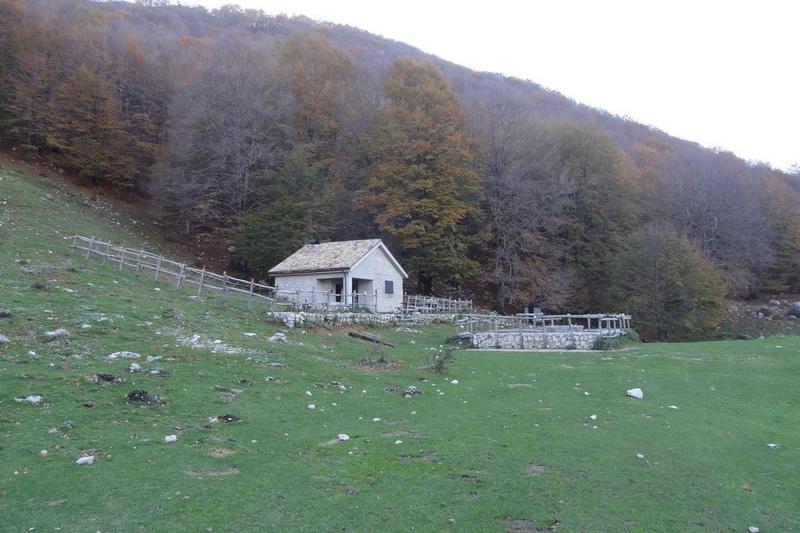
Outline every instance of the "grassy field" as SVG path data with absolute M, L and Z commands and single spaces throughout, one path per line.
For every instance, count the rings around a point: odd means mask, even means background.
M 372 346 L 338 331 L 289 330 L 286 345 L 266 341 L 278 328 L 261 320 L 262 310 L 167 285 L 69 253 L 67 235 L 78 232 L 137 246 L 159 244 L 142 223 L 106 204 L 93 202 L 48 181 L 0 165 L 0 308 L 11 308 L 13 317 L 0 319 L 0 330 L 10 341 L 0 347 L 0 531 L 250 531 L 745 531 L 753 525 L 765 532 L 800 530 L 800 337 L 773 337 L 758 341 L 643 345 L 619 352 L 526 354 L 459 351 L 444 375 L 425 368 L 430 358 L 456 330 L 446 325 L 411 334 L 376 328 L 370 331 L 397 345 L 382 352 L 397 368 L 379 371 L 358 365 L 363 356 L 377 357 Z M 128 373 L 129 360 L 109 360 L 108 354 L 124 350 L 162 357 L 155 361 L 138 360 L 145 372 Z M 126 402 L 127 393 L 140 388 L 165 400 L 164 406 L 138 406 Z M 40 335 L 61 326 L 70 332 L 70 339 L 44 342 Z M 98 373 L 115 373 L 123 383 L 97 384 L 91 377 Z M 234 424 L 212 423 L 208 418 L 227 413 L 242 419 Z M 645 400 L 626 399 L 625 390 L 642 387 Z M 406 400 L 400 392 L 413 384 L 424 393 Z M 92 452 L 95 464 L 78 467 L 74 460 Z M 41 394 L 39 404 L 14 399 Z M 154 366 L 165 370 L 166 376 L 149 375 Z M 348 433 L 350 441 L 335 442 L 338 433 Z M 166 443 L 163 436 L 175 434 L 178 442 Z

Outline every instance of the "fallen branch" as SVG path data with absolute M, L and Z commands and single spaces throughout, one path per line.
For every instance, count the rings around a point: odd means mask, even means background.
M 367 341 L 375 344 L 384 345 L 390 347 L 394 347 L 394 345 L 373 336 L 365 334 L 354 332 L 349 332 L 348 335 L 352 337 Z

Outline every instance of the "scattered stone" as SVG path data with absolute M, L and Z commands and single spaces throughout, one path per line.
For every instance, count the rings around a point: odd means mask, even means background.
M 125 359 L 139 359 L 143 356 L 137 353 L 128 351 L 122 351 L 118 352 L 111 353 L 107 358 L 113 360 L 120 358 Z
M 749 526 L 748 528 L 748 532 L 751 533 L 760 533 L 760 529 L 758 527 L 754 526 Z
M 148 363 L 162 359 L 162 356 L 155 356 L 149 355 L 151 356 L 147 356 L 145 360 Z
M 768 447 L 772 449 L 777 449 L 780 447 L 779 444 L 775 443 L 768 443 Z
M 241 333 L 245 336 L 248 337 L 257 337 L 257 334 L 255 333 L 250 332 Z
M 159 367 L 158 367 L 153 368 L 148 370 L 148 374 L 151 376 L 162 377 L 168 377 L 168 372 L 163 369 Z
M 421 395 L 423 391 L 419 388 L 415 386 L 409 386 L 404 392 L 403 394 L 404 398 L 410 398 L 417 395 Z
M 57 329 L 52 331 L 48 331 L 43 334 L 43 340 L 46 342 L 52 342 L 52 341 L 64 338 L 69 338 L 70 334 L 67 330 L 62 328 Z
M 241 421 L 241 418 L 238 417 L 234 415 L 229 414 L 225 414 L 223 415 L 219 415 L 216 417 L 219 422 L 228 423 L 235 423 Z
M 81 324 L 80 327 L 81 330 L 87 330 L 91 328 L 91 325 L 87 323 L 83 323 L 85 324 Z
M 40 450 L 38 454 L 38 455 L 42 457 L 46 457 L 48 455 L 48 451 L 46 450 Z
M 50 428 L 48 431 L 49 434 L 54 434 L 58 432 L 58 429 L 56 428 Z
M 308 409 L 312 410 L 316 409 L 316 405 L 313 403 L 309 404 L 307 406 Z
M 10 339 L 6 336 L 2 334 L 0 334 L 0 345 L 9 343 L 10 341 Z
M 675 405 L 670 405 L 667 407 L 674 410 L 678 410 L 679 408 Z
M 645 397 L 641 388 L 632 388 L 634 389 L 627 390 L 627 396 L 630 397 L 638 399 L 642 399 Z
M 454 379 L 449 383 L 454 384 L 458 384 L 459 382 L 458 380 Z
M 400 326 L 402 327 L 398 327 L 394 330 L 397 332 L 417 334 L 422 332 L 419 330 Z
M 164 437 L 164 441 L 168 443 L 177 441 L 177 435 L 173 435 L 167 435 Z
M 132 373 L 137 373 L 141 371 L 142 369 L 141 365 L 135 362 L 132 362 L 128 368 L 128 371 Z
M 800 318 L 800 301 L 791 304 L 788 309 L 785 313 L 785 316 L 789 317 L 793 317 Z
M 89 400 L 85 402 L 84 402 L 83 406 L 86 408 L 91 408 L 95 406 L 96 405 L 94 401 L 93 400 Z
M 16 401 L 21 402 L 28 402 L 33 404 L 37 404 L 41 402 L 42 400 L 42 396 L 38 395 L 30 395 L 26 397 L 23 397 L 15 398 Z
M 597 415 L 595 414 L 591 415 L 590 418 L 591 420 L 595 420 L 597 419 Z
M 338 434 L 336 440 L 339 442 L 345 442 L 349 440 L 350 440 L 350 438 L 348 434 L 340 433 L 342 434 Z
M 286 334 L 281 332 L 278 332 L 270 336 L 268 340 L 271 342 L 283 343 L 287 343 L 287 338 Z
M 645 459 L 645 456 L 643 454 L 639 453 L 638 454 L 637 452 L 636 457 L 640 459 Z
M 348 389 L 346 385 L 340 382 L 336 381 L 332 381 L 328 384 L 335 387 L 340 391 L 345 393 Z
M 394 444 L 397 445 L 402 444 L 403 441 L 401 440 L 396 440 Z
M 0 318 L 11 318 L 13 315 L 11 311 L 9 309 L 5 308 L 0 308 Z
M 86 457 L 81 457 L 76 460 L 75 463 L 77 465 L 89 465 L 93 464 L 95 457 L 93 456 L 84 456 Z
M 152 395 L 143 390 L 132 390 L 127 396 L 127 401 L 134 404 L 157 405 L 163 405 L 164 403 L 158 396 Z

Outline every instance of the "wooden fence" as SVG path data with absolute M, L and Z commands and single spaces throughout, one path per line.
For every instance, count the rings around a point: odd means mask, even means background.
M 152 272 L 155 280 L 174 283 L 176 288 L 192 286 L 196 288 L 198 294 L 215 291 L 222 294 L 237 293 L 246 297 L 249 303 L 255 300 L 265 301 L 276 309 L 281 305 L 286 306 L 281 294 L 274 287 L 256 282 L 252 279 L 246 280 L 230 276 L 225 272 L 221 275 L 207 270 L 191 267 L 184 263 L 178 262 L 142 249 L 132 249 L 83 236 L 77 235 L 73 237 L 71 248 L 85 253 L 85 257 L 95 256 L 102 257 L 104 263 L 121 270 L 125 268 Z
M 547 332 L 564 331 L 599 331 L 604 333 L 613 334 L 625 333 L 631 330 L 631 316 L 624 314 L 588 314 L 576 315 L 572 314 L 552 315 L 522 313 L 514 316 L 471 314 L 465 319 L 468 330 L 471 334 L 492 331 L 496 332 L 507 330 L 519 331 L 530 330 L 538 330 Z
M 472 300 L 463 300 L 433 297 L 434 296 L 407 295 L 403 295 L 403 312 L 435 313 L 454 314 L 471 313 L 473 309 Z

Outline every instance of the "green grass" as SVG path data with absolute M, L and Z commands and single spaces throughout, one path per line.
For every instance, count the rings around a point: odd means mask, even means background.
M 0 320 L 0 331 L 12 340 L 0 348 L 0 531 L 41 531 L 249 531 L 441 531 L 532 531 L 556 526 L 561 531 L 745 531 L 750 524 L 767 531 L 800 530 L 800 363 L 800 337 L 775 337 L 764 340 L 642 345 L 627 350 L 597 353 L 497 353 L 458 351 L 444 376 L 422 368 L 454 329 L 443 325 L 415 334 L 370 330 L 397 345 L 383 352 L 401 366 L 396 372 L 370 372 L 356 365 L 373 347 L 340 331 L 288 331 L 289 345 L 266 342 L 278 328 L 261 320 L 262 310 L 173 287 L 69 253 L 67 235 L 78 232 L 137 246 L 158 246 L 159 240 L 110 206 L 86 208 L 80 197 L 37 177 L 0 166 L 0 307 L 11 307 L 14 317 Z M 167 378 L 128 373 L 126 361 L 108 362 L 107 354 L 121 349 L 162 356 L 155 364 L 170 372 Z M 138 407 L 126 403 L 125 394 L 142 388 L 165 399 L 165 407 Z M 68 343 L 43 343 L 38 335 L 59 326 L 72 332 Z M 86 378 L 98 372 L 114 372 L 126 382 L 99 386 Z M 418 385 L 425 393 L 409 400 L 386 388 Z M 210 416 L 229 413 L 243 418 L 239 424 L 207 424 Z M 87 449 L 98 450 L 98 460 L 91 467 L 72 464 Z M 645 391 L 645 400 L 626 399 L 624 390 L 637 386 Z M 243 353 L 211 353 L 214 339 Z M 40 393 L 42 404 L 18 403 L 14 397 Z M 348 392 L 314 386 L 333 381 L 346 383 Z M 187 338 L 198 333 L 207 347 L 193 348 Z M 348 443 L 330 443 L 339 432 L 351 435 Z M 177 443 L 162 442 L 167 434 L 178 434 Z M 285 361 L 286 367 L 269 366 L 268 361 Z

